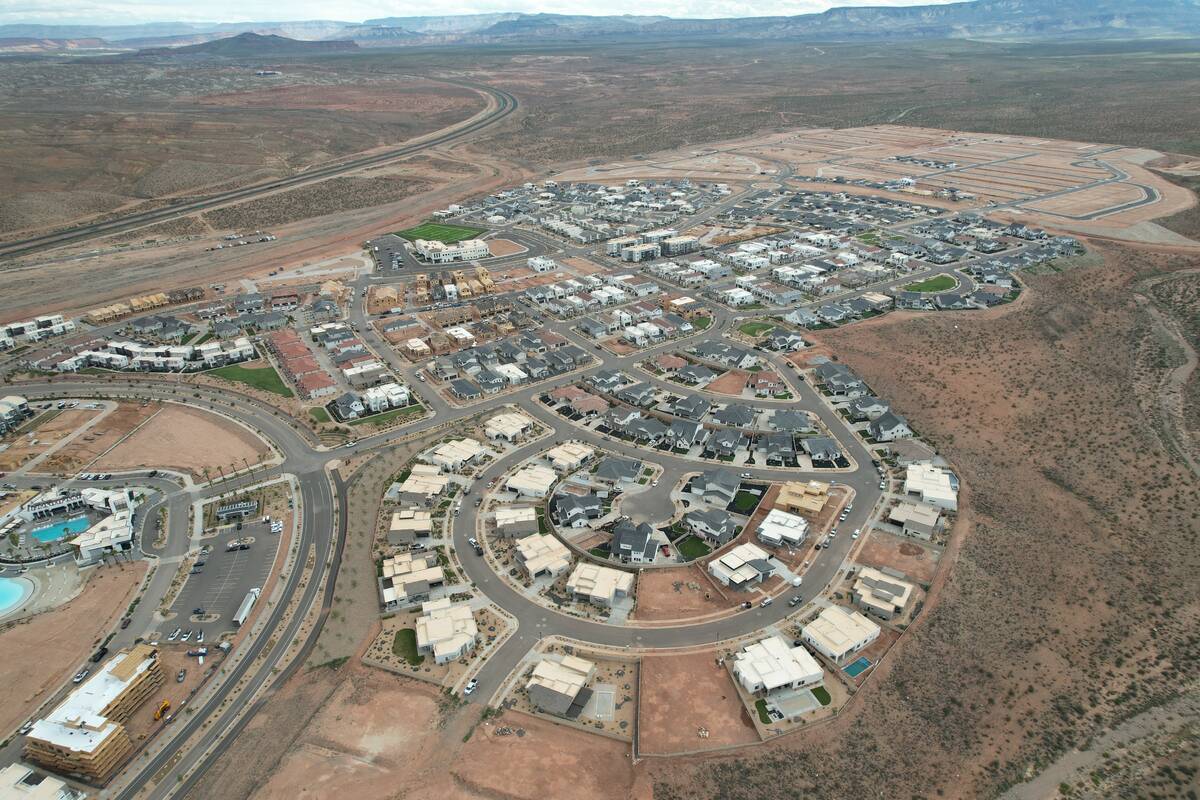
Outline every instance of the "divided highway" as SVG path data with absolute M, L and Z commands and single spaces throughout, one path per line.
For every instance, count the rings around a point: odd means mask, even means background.
M 466 121 L 412 143 L 377 153 L 328 164 L 291 176 L 220 193 L 196 200 L 179 202 L 165 208 L 132 214 L 100 222 L 83 225 L 22 240 L 0 244 L 0 259 L 17 257 L 177 218 L 233 202 L 243 201 L 267 193 L 315 182 L 413 155 L 429 148 L 458 140 L 492 126 L 516 110 L 519 103 L 511 93 L 492 87 L 463 81 L 438 78 L 443 82 L 475 90 L 489 96 L 493 106 Z

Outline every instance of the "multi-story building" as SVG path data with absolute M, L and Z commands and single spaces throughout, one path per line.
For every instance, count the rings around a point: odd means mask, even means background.
M 44 718 L 35 723 L 26 740 L 24 754 L 27 759 L 54 771 L 99 783 L 106 781 L 133 751 L 133 743 L 123 724 L 164 682 L 164 674 L 158 659 L 158 650 L 145 643 L 116 654 L 95 674 L 76 688 Z
M 448 263 L 458 261 L 469 261 L 489 257 L 490 252 L 486 241 L 478 239 L 470 239 L 451 244 L 438 241 L 424 240 L 418 239 L 413 244 L 414 248 L 421 257 L 433 263 Z

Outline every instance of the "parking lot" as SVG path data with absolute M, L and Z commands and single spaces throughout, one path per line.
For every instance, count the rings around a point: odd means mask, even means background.
M 165 626 L 164 636 L 177 626 L 187 630 L 204 631 L 206 640 L 235 628 L 232 620 L 245 596 L 251 589 L 265 586 L 275 559 L 280 537 L 272 533 L 270 523 L 245 523 L 240 531 L 234 526 L 226 526 L 215 536 L 204 541 L 212 550 L 198 560 L 205 563 L 200 574 L 191 574 L 171 608 L 175 615 L 174 624 Z M 250 545 L 249 549 L 226 550 L 230 541 L 244 539 Z M 198 608 L 205 609 L 204 621 L 196 620 L 193 613 Z
M 381 237 L 367 242 L 367 247 L 375 261 L 379 272 L 384 272 L 402 269 L 406 267 L 415 267 L 419 264 L 408 252 L 403 239 L 393 234 L 387 234 Z

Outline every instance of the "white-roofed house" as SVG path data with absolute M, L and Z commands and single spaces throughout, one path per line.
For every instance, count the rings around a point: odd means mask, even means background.
M 772 509 L 762 521 L 757 530 L 757 538 L 766 545 L 777 547 L 783 545 L 790 547 L 795 547 L 799 545 L 805 540 L 808 530 L 808 522 L 804 517 L 778 509 Z
M 533 425 L 533 420 L 527 415 L 517 412 L 507 412 L 492 417 L 485 424 L 485 433 L 488 438 L 494 440 L 504 439 L 509 442 L 514 442 L 530 430 Z
M 746 646 L 734 656 L 733 672 L 742 686 L 751 695 L 767 695 L 782 690 L 795 689 L 820 683 L 823 679 L 823 668 L 803 646 L 793 646 L 781 636 L 775 635 Z
M 517 545 L 516 557 L 531 579 L 542 575 L 557 576 L 567 569 L 571 562 L 570 552 L 566 546 L 551 534 L 535 534 L 518 540 Z
M 595 663 L 576 656 L 564 655 L 556 660 L 544 656 L 534 667 L 526 687 L 531 704 L 541 711 L 563 717 L 576 717 L 582 710 L 591 694 L 586 685 L 595 676 Z
M 552 468 L 536 464 L 530 464 L 508 478 L 505 484 L 507 489 L 523 496 L 535 498 L 545 498 L 557 479 L 557 475 Z
M 824 608 L 816 619 L 804 626 L 802 632 L 802 640 L 834 662 L 841 662 L 845 657 L 866 647 L 879 636 L 880 628 L 861 614 L 835 605 Z
M 774 566 L 769 562 L 770 556 L 766 551 L 751 543 L 744 543 L 734 547 L 718 557 L 711 560 L 708 565 L 708 570 L 713 577 L 724 585 L 734 589 L 745 589 L 764 580 L 774 572 Z
M 474 647 L 477 641 L 478 629 L 470 606 L 466 603 L 453 604 L 448 597 L 423 603 L 421 607 L 422 615 L 416 620 L 416 635 L 418 652 L 432 655 L 436 663 L 444 664 L 462 657 Z
M 581 562 L 574 569 L 568 579 L 566 587 L 568 593 L 576 598 L 586 600 L 596 605 L 610 607 L 620 598 L 628 596 L 633 590 L 634 577 L 633 573 L 601 566 L 588 562 Z
M 474 439 L 463 438 L 443 443 L 428 454 L 427 460 L 447 472 L 456 472 L 489 451 Z
M 494 514 L 496 532 L 498 536 L 506 538 L 519 538 L 537 532 L 539 527 L 535 508 L 528 506 L 502 506 L 497 508 Z

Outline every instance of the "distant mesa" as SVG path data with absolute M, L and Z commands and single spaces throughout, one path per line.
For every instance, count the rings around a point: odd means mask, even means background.
M 0 24 L 0 39 L 12 42 L 0 51 L 36 53 L 75 49 L 137 50 L 142 55 L 192 54 L 239 57 L 315 54 L 346 51 L 354 48 L 559 41 L 584 42 L 701 37 L 814 41 L 910 41 L 918 39 L 975 39 L 1006 41 L 1180 38 L 1200 36 L 1200 5 L 1194 0 L 976 0 L 908 6 L 875 5 L 831 8 L 823 12 L 785 16 L 697 19 L 656 16 L 500 13 L 367 19 L 363 22 L 300 20 L 285 22 L 198 23 L 166 22 L 119 26 Z
M 138 50 L 137 56 L 149 56 L 204 55 L 230 57 L 252 57 L 298 55 L 309 55 L 357 50 L 359 45 L 349 40 L 303 41 L 272 34 L 266 35 L 247 32 L 197 44 L 174 47 L 162 47 Z

